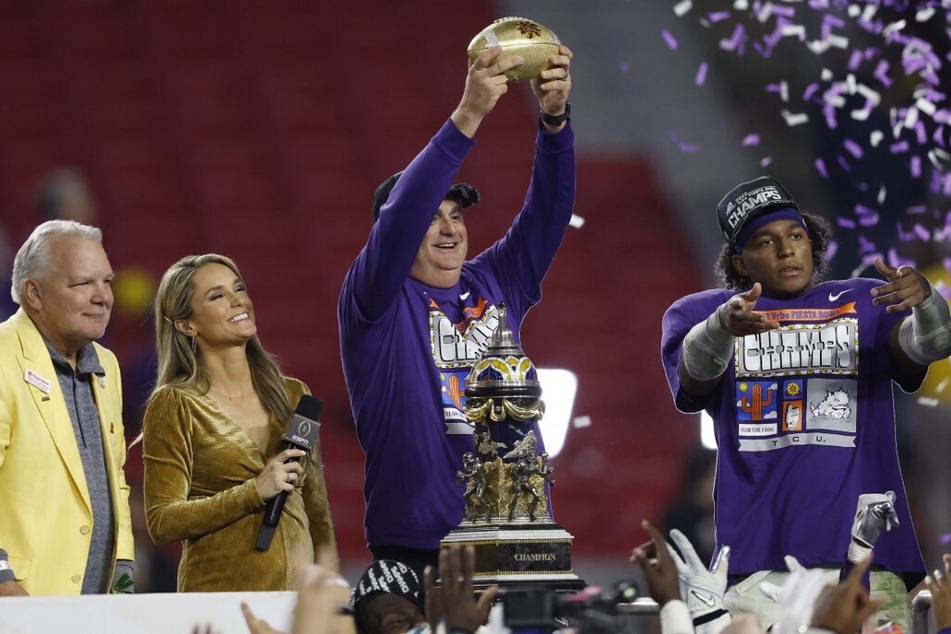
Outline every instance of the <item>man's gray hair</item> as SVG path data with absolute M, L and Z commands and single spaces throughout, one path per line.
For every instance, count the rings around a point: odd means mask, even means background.
M 47 221 L 37 226 L 18 251 L 15 257 L 12 272 L 11 295 L 14 302 L 21 305 L 21 292 L 27 279 L 40 278 L 49 273 L 50 266 L 50 257 L 49 244 L 52 239 L 59 236 L 71 236 L 93 240 L 101 244 L 102 240 L 102 234 L 100 229 L 71 220 L 56 219 Z

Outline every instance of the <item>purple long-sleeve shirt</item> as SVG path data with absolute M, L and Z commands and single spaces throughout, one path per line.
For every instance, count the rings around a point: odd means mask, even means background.
M 463 519 L 463 485 L 455 480 L 465 452 L 473 450 L 472 430 L 463 413 L 465 378 L 478 355 L 484 351 L 498 322 L 497 306 L 504 301 L 515 338 L 526 312 L 541 298 L 540 286 L 568 226 L 575 199 L 575 163 L 572 132 L 569 125 L 554 135 L 539 131 L 531 181 L 523 208 L 504 237 L 463 266 L 459 283 L 450 288 L 433 288 L 409 277 L 414 258 L 436 212 L 474 141 L 461 133 L 450 119 L 406 168 L 383 207 L 366 244 L 346 275 L 338 305 L 342 361 L 357 433 L 365 454 L 366 538 L 370 547 L 394 545 L 425 550 L 437 550 L 440 540 Z M 477 222 L 479 211 L 477 206 L 467 213 Z

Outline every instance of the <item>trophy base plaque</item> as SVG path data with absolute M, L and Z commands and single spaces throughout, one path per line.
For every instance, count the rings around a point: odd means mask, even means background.
M 559 591 L 575 591 L 583 589 L 587 584 L 572 572 L 570 549 L 573 536 L 552 521 L 493 523 L 479 523 L 465 520 L 441 541 L 441 547 L 447 547 L 454 544 L 462 546 L 473 546 L 475 551 L 475 571 L 473 577 L 473 586 L 479 590 L 497 584 L 504 586 L 532 586 Z

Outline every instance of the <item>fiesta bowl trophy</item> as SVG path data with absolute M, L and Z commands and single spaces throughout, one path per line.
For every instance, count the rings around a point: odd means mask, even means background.
M 573 537 L 550 517 L 547 485 L 554 485 L 548 453 L 539 453 L 534 424 L 541 420 L 545 410 L 535 366 L 514 341 L 503 302 L 499 308 L 499 324 L 486 350 L 471 370 L 467 380 L 465 411 L 467 419 L 475 426 L 473 451 L 465 453 L 457 478 L 466 484 L 464 520 L 441 541 L 442 548 L 453 544 L 473 546 L 476 554 L 474 587 L 487 587 L 491 585 L 537 585 L 556 590 L 573 590 L 583 588 L 585 583 L 572 572 L 570 551 Z

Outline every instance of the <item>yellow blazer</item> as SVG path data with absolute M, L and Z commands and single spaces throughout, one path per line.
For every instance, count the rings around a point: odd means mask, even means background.
M 22 308 L 0 326 L 0 547 L 7 551 L 11 567 L 21 585 L 32 595 L 73 595 L 80 594 L 92 532 L 92 508 L 74 431 L 52 361 L 41 335 Z M 99 410 L 105 460 L 112 498 L 116 547 L 113 559 L 135 560 L 128 488 L 123 469 L 127 452 L 122 416 L 122 397 L 120 371 L 115 355 L 98 344 L 94 344 L 105 374 L 102 381 L 92 380 L 93 393 Z

